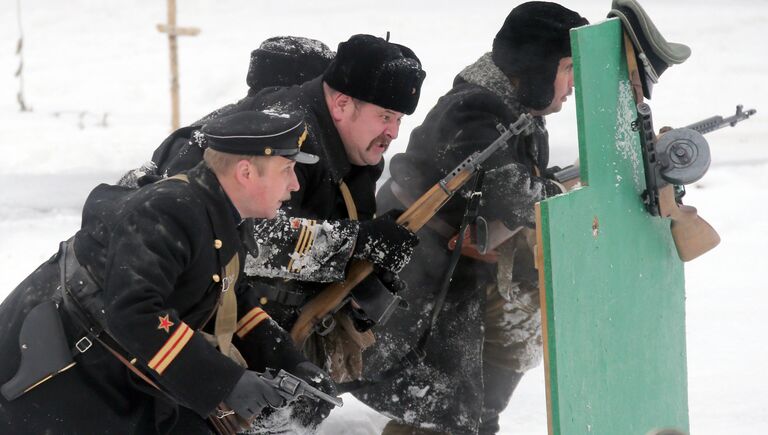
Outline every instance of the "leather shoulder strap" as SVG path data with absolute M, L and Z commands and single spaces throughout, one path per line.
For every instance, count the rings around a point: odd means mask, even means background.
M 358 216 L 356 206 L 354 200 L 350 191 L 348 187 L 344 181 L 340 181 L 339 187 L 343 197 L 347 210 L 350 220 L 358 220 Z

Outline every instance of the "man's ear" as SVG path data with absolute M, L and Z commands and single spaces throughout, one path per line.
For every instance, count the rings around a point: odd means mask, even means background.
M 254 169 L 248 160 L 242 159 L 235 164 L 234 171 L 235 180 L 242 185 L 246 184 L 255 174 Z
M 343 119 L 345 112 L 353 108 L 353 102 L 351 97 L 345 94 L 339 92 L 331 97 L 330 113 L 334 121 L 337 122 Z

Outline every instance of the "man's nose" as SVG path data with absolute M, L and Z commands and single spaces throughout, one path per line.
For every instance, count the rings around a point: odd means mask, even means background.
M 293 192 L 298 191 L 300 187 L 300 184 L 298 180 L 296 175 L 295 170 L 292 170 L 291 180 L 288 186 L 288 191 Z
M 399 126 L 400 126 L 398 121 L 394 121 L 387 125 L 387 126 L 385 130 L 385 135 L 392 140 L 396 139 L 398 135 L 399 131 Z

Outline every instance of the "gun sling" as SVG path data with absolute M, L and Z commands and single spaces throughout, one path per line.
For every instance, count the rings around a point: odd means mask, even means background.
M 499 222 L 488 223 L 480 215 L 469 226 L 470 231 L 458 232 L 456 228 L 435 214 L 425 225 L 441 236 L 448 240 L 448 249 L 453 250 L 457 249 L 459 235 L 463 234 L 464 241 L 458 248 L 464 256 L 488 263 L 498 263 L 498 254 L 494 249 L 502 242 L 513 236 L 520 228 L 513 231 L 508 230 Z M 390 178 L 389 188 L 395 198 L 406 208 L 410 207 L 416 200 L 394 180 Z
M 423 361 L 426 356 L 424 349 L 433 329 L 437 323 L 437 319 L 443 307 L 455 268 L 460 260 L 462 244 L 465 238 L 459 237 L 456 241 L 456 245 L 452 253 L 440 290 L 437 294 L 431 311 L 430 322 L 419 338 L 416 345 L 412 348 L 392 367 L 366 380 L 357 380 L 338 384 L 339 392 L 352 392 L 388 380 L 398 373 Z M 482 185 L 485 172 L 479 169 L 475 178 L 472 194 L 467 203 L 458 234 L 463 234 L 466 229 L 478 216 L 479 203 L 482 196 Z

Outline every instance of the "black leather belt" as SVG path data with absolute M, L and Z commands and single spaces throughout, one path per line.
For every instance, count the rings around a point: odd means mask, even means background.
M 269 302 L 274 302 L 282 305 L 298 307 L 302 306 L 308 300 L 308 295 L 304 293 L 290 291 L 285 289 L 278 288 L 272 285 L 262 283 L 258 283 L 258 285 L 253 285 L 251 286 L 253 290 L 260 299 L 261 304 L 264 305 Z

